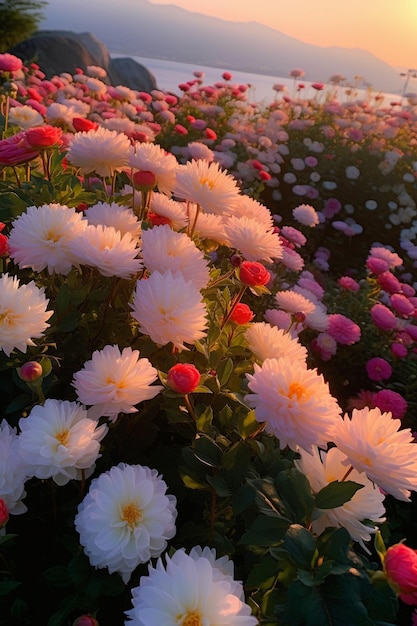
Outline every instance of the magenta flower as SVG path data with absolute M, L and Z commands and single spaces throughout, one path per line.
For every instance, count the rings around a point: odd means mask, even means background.
M 336 340 L 339 344 L 346 345 L 352 345 L 360 340 L 361 332 L 360 327 L 350 319 L 342 314 L 332 314 L 328 316 L 328 323 L 327 333 Z
M 376 392 L 373 398 L 374 406 L 379 408 L 383 412 L 391 412 L 393 418 L 400 419 L 406 414 L 408 408 L 408 404 L 401 394 L 388 389 L 384 389 Z
M 395 329 L 397 326 L 397 319 L 391 310 L 387 307 L 380 303 L 376 303 L 371 309 L 370 314 L 373 322 L 377 326 L 383 330 L 389 331 Z
M 390 298 L 390 303 L 393 308 L 396 312 L 405 317 L 409 316 L 414 314 L 415 308 L 411 301 L 407 297 L 402 294 L 398 293 L 393 293 Z
M 0 71 L 13 72 L 21 69 L 23 65 L 22 60 L 14 55 L 8 53 L 0 54 Z
M 397 293 L 401 291 L 402 287 L 400 281 L 389 271 L 385 271 L 378 274 L 377 278 L 378 282 L 382 289 L 386 291 L 391 294 Z
M 343 276 L 338 279 L 338 282 L 339 286 L 346 290 L 350 291 L 355 292 L 359 291 L 360 287 L 359 283 L 355 280 L 352 278 L 348 276 Z
M 366 370 L 369 378 L 374 381 L 379 381 L 386 380 L 390 378 L 392 374 L 392 368 L 390 364 L 384 359 L 380 357 L 372 357 L 366 364 Z

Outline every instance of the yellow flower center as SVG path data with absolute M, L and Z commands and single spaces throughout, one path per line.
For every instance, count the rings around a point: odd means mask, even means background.
M 56 434 L 56 439 L 59 443 L 60 444 L 66 446 L 68 443 L 69 436 L 69 432 L 68 430 L 64 430 Z
M 61 235 L 51 230 L 46 233 L 45 238 L 48 241 L 52 241 L 50 242 L 56 243 L 61 239 Z
M 106 385 L 113 385 L 118 389 L 123 389 L 127 386 L 126 385 L 125 381 L 116 381 L 110 377 L 107 377 L 106 381 Z
M 6 309 L 5 311 L 1 312 L 0 313 L 0 323 L 2 323 L 2 322 L 11 324 L 12 322 L 12 321 L 9 316 L 10 316 L 10 310 Z
M 295 396 L 299 402 L 301 400 L 307 395 L 307 391 L 304 386 L 297 382 L 293 382 L 289 385 L 288 392 L 288 397 L 292 400 Z
M 201 177 L 199 180 L 199 181 L 202 186 L 206 186 L 210 188 L 208 189 L 213 189 L 215 185 L 214 181 L 209 179 L 208 177 Z
M 197 612 L 193 611 L 193 612 L 186 613 L 188 614 L 181 620 L 181 615 L 177 620 L 180 626 L 202 626 L 202 622 L 200 614 Z M 178 619 L 180 620 L 182 621 L 178 621 Z
M 121 517 L 122 521 L 126 521 L 131 530 L 141 521 L 143 516 L 141 511 L 135 503 L 129 503 L 122 508 L 122 513 Z

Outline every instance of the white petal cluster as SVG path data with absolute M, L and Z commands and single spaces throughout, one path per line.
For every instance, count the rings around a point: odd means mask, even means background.
M 103 177 L 109 177 L 126 167 L 128 163 L 128 154 L 130 146 L 130 142 L 128 138 L 125 134 L 99 127 L 96 131 L 80 132 L 75 134 L 72 140 L 66 157 L 69 163 L 80 169 L 81 174 L 88 174 L 94 172 Z
M 111 226 L 121 233 L 122 237 L 128 232 L 134 238 L 139 238 L 141 231 L 141 225 L 132 209 L 126 206 L 117 204 L 116 202 L 106 203 L 108 202 L 98 202 L 88 208 L 85 212 L 85 216 L 89 224 L 96 225 Z
M 245 332 L 245 336 L 251 350 L 261 362 L 268 358 L 278 358 L 285 357 L 305 364 L 307 357 L 307 349 L 301 344 L 297 338 L 294 338 L 288 333 L 283 330 L 264 322 L 255 322 L 250 325 Z
M 282 245 L 279 236 L 274 232 L 272 227 L 266 228 L 254 218 L 232 216 L 226 221 L 224 229 L 230 246 L 241 252 L 245 259 L 251 261 L 265 261 L 270 263 L 282 257 Z
M 98 426 L 97 421 L 90 419 L 85 408 L 79 403 L 52 399 L 46 399 L 44 406 L 38 405 L 34 406 L 29 415 L 19 420 L 20 433 L 19 438 L 19 454 L 27 465 L 29 475 L 44 479 L 52 477 L 57 485 L 64 485 L 73 479 L 80 480 L 84 469 L 84 475 L 89 475 L 94 469 L 96 460 L 100 455 L 100 443 L 108 431 L 107 425 Z
M 156 179 L 156 184 L 159 192 L 170 195 L 175 185 L 178 163 L 174 155 L 165 151 L 161 146 L 153 143 L 143 143 L 137 143 L 129 148 L 128 163 L 132 169 L 140 171 L 149 171 L 153 173 Z
M 26 496 L 25 485 L 28 475 L 25 462 L 21 459 L 18 452 L 19 440 L 16 429 L 11 427 L 4 419 L 0 424 L 0 496 L 5 502 L 10 514 L 20 514 L 26 512 L 27 508 L 21 500 Z
M 78 512 L 75 518 L 75 527 L 80 536 L 80 542 L 93 567 L 108 568 L 110 573 L 119 572 L 126 585 L 138 564 L 145 563 L 153 557 L 157 557 L 166 549 L 168 540 L 175 536 L 176 504 L 176 497 L 166 494 L 167 485 L 154 469 L 145 466 L 120 463 L 93 480 L 88 493 L 78 508 Z

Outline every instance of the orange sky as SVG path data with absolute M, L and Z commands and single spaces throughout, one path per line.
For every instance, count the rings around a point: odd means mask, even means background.
M 329 46 L 357 47 L 366 49 L 393 66 L 417 69 L 417 0 L 328 0 L 149 0 L 154 4 L 175 4 L 185 9 L 234 21 L 256 21 L 270 26 L 286 34 L 316 45 Z

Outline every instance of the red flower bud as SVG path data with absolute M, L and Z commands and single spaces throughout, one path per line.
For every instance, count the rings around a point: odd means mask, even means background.
M 38 149 L 44 149 L 56 145 L 62 145 L 61 135 L 62 137 L 62 129 L 48 125 L 41 126 L 30 128 L 26 130 L 25 135 L 26 142 L 33 148 Z
M 402 601 L 409 605 L 413 605 L 417 604 L 417 551 L 412 549 L 401 543 L 389 547 L 385 555 L 384 567 L 389 583 L 398 594 Z
M 26 362 L 20 369 L 19 375 L 22 380 L 29 383 L 38 380 L 42 376 L 43 372 L 42 366 L 39 362 L 33 361 Z
M 243 303 L 238 303 L 234 307 L 229 319 L 234 322 L 242 325 L 251 322 L 254 317 L 254 313 L 252 311 L 249 306 Z
M 86 614 L 79 617 L 74 621 L 72 626 L 99 626 L 99 623 L 93 616 Z
M 86 118 L 76 117 L 72 119 L 72 124 L 76 132 L 87 132 L 91 130 L 97 130 L 99 127 L 98 123 L 92 121 Z
M 148 214 L 148 218 L 150 222 L 151 222 L 153 226 L 165 225 L 166 224 L 171 225 L 171 220 L 167 217 L 156 214 L 156 213 L 151 212 L 149 213 Z
M 147 171 L 138 171 L 134 173 L 132 178 L 134 186 L 139 190 L 144 192 L 148 192 L 152 191 L 155 186 L 156 180 L 154 173 Z
M 168 386 L 177 393 L 186 394 L 190 393 L 196 389 L 200 381 L 200 373 L 193 364 L 185 364 L 179 363 L 171 367 L 168 372 L 167 381 Z
M 0 529 L 4 527 L 6 524 L 9 518 L 9 512 L 7 506 L 5 502 L 1 497 L 0 500 Z
M 239 268 L 239 276 L 242 283 L 249 286 L 253 287 L 266 285 L 270 279 L 270 273 L 261 263 L 257 262 L 247 261 L 243 261 Z

